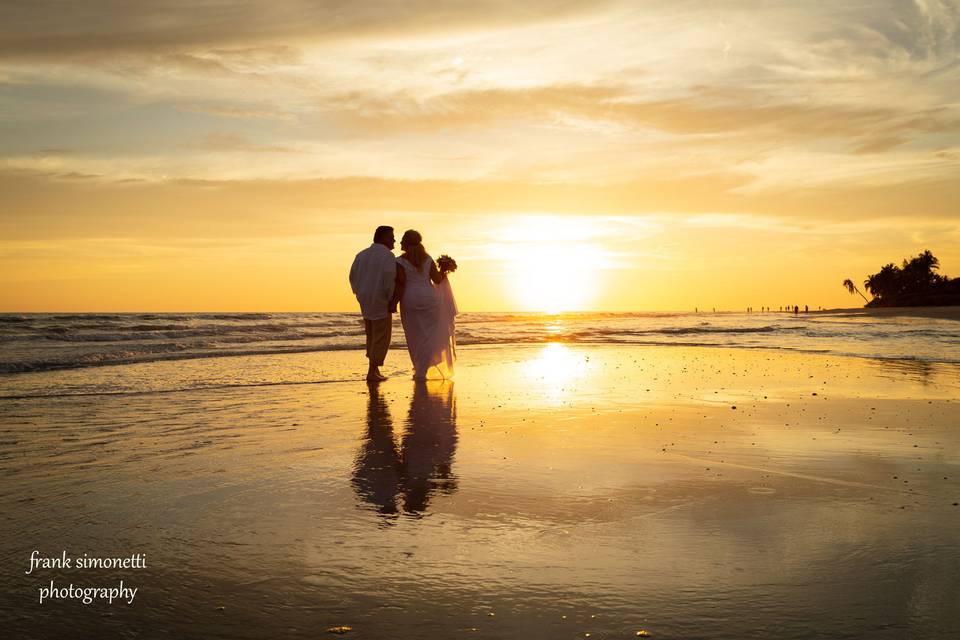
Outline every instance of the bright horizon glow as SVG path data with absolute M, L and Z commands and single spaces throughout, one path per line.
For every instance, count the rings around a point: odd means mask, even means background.
M 515 266 L 516 272 L 512 283 L 517 310 L 529 310 L 555 314 L 566 311 L 589 308 L 591 280 L 591 272 L 577 267 L 576 263 L 571 261 L 571 254 L 562 247 L 542 247 L 540 248 L 529 248 L 522 258 L 518 259 Z
M 719 3 L 529 2 L 520 13 L 488 0 L 434 7 L 359 0 L 347 6 L 197 0 L 186 13 L 167 3 L 129 3 L 122 12 L 98 0 L 68 12 L 49 0 L 37 0 L 0 11 L 0 311 L 356 311 L 345 274 L 380 223 L 422 231 L 430 255 L 451 254 L 460 266 L 452 281 L 463 311 L 672 311 L 787 306 L 845 308 L 863 304 L 841 285 L 929 248 L 941 260 L 941 273 L 960 277 L 960 34 L 960 7 L 944 2 Z
M 606 263 L 603 250 L 596 242 L 596 224 L 586 219 L 552 215 L 538 215 L 514 219 L 493 235 L 500 240 L 488 246 L 488 260 L 505 266 L 505 276 L 512 295 L 513 309 L 521 311 L 537 311 L 552 314 L 591 308 L 604 285 L 600 274 Z

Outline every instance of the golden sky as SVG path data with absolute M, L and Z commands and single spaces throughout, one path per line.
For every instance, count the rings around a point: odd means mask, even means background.
M 166 1 L 89 0 L 73 3 L 38 0 L 0 5 L 0 311 L 355 310 L 347 279 L 350 262 L 380 223 L 421 230 L 428 252 L 457 257 L 456 291 L 463 310 L 559 309 L 662 310 L 786 305 L 858 306 L 840 284 L 847 277 L 859 282 L 882 265 L 930 248 L 948 275 L 960 276 L 960 5 L 957 1 L 783 2 L 411 1 Z

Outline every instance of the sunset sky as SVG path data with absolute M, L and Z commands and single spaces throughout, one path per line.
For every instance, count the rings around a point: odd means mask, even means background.
M 793 304 L 832 307 L 863 304 L 840 287 L 844 277 L 859 282 L 882 265 L 930 248 L 948 275 L 960 277 L 960 4 L 955 1 L 766 2 L 392 1 L 268 2 L 87 0 L 75 3 L 38 0 L 0 4 L 0 311 L 354 310 L 346 275 L 354 254 L 369 244 L 376 224 L 421 230 L 428 252 L 453 254 L 460 266 L 453 283 L 463 310 L 675 310 Z

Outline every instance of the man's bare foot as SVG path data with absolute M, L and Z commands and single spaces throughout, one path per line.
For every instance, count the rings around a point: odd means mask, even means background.
M 378 367 L 369 367 L 366 379 L 369 382 L 381 382 L 387 379 L 387 377 L 381 374 Z

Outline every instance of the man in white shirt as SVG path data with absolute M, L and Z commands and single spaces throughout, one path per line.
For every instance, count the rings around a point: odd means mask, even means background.
M 366 355 L 369 361 L 367 380 L 373 383 L 387 379 L 378 370 L 383 363 L 390 344 L 392 325 L 391 304 L 396 285 L 397 269 L 396 259 L 392 251 L 395 245 L 394 229 L 388 226 L 380 226 L 375 231 L 373 244 L 357 254 L 351 268 L 349 278 L 352 290 L 358 300 L 364 320 L 366 339 Z

